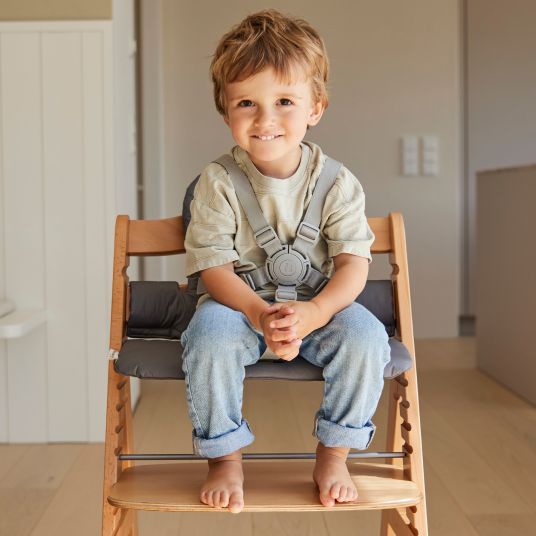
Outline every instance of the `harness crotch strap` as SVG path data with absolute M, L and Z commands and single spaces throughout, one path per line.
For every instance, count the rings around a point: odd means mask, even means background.
M 328 157 L 326 159 L 321 173 L 317 181 L 305 215 L 297 230 L 296 236 L 292 245 L 283 245 L 275 231 L 265 219 L 249 179 L 228 153 L 214 161 L 227 170 L 236 192 L 237 197 L 245 212 L 257 244 L 266 251 L 267 258 L 264 266 L 248 272 L 238 274 L 253 290 L 257 290 L 269 282 L 276 284 L 275 302 L 297 300 L 297 286 L 304 284 L 312 288 L 315 294 L 327 284 L 328 278 L 311 266 L 308 254 L 312 246 L 319 240 L 321 216 L 326 196 L 336 179 L 342 164 Z M 198 293 L 207 292 L 199 278 Z

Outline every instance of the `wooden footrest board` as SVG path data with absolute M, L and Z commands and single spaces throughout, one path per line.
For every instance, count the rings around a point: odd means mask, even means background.
M 289 511 L 364 510 L 406 507 L 417 504 L 422 500 L 422 495 L 414 482 L 403 480 L 402 469 L 392 465 L 346 462 L 359 494 L 357 501 L 352 503 L 337 503 L 332 507 L 324 507 L 319 500 L 318 488 L 312 478 L 314 460 L 302 461 L 291 460 L 281 461 L 266 460 L 256 461 L 243 460 L 245 512 Z M 185 462 L 133 466 L 125 470 L 118 481 L 111 489 L 108 500 L 113 505 L 121 508 L 163 511 L 213 511 L 220 512 L 228 510 L 213 508 L 202 503 L 199 498 L 200 489 L 207 475 L 207 461 L 187 461 Z

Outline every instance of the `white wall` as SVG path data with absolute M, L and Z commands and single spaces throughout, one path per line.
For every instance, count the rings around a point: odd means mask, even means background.
M 467 266 L 465 281 L 467 299 L 465 304 L 466 314 L 475 314 L 476 310 L 476 200 L 476 172 L 481 171 L 536 163 L 536 3 L 532 0 L 467 0 L 467 50 L 468 68 L 467 89 L 468 93 L 467 144 L 468 193 L 467 198 L 468 211 L 466 245 Z
M 1 217 L 0 300 L 9 299 L 20 310 L 33 309 L 46 311 L 46 323 L 21 338 L 0 340 L 0 441 L 17 442 L 72 441 L 102 441 L 104 433 L 108 336 L 115 196 L 113 166 L 112 77 L 111 22 L 68 22 L 0 23 L 0 207 Z
M 379 216 L 395 210 L 403 212 L 406 223 L 416 337 L 456 336 L 460 298 L 461 233 L 460 76 L 460 5 L 454 0 L 367 1 L 363 0 L 338 0 L 327 3 L 299 0 L 249 1 L 231 0 L 227 2 L 159 0 L 161 23 L 162 99 L 159 105 L 163 120 L 162 192 L 165 205 L 157 217 L 169 217 L 180 212 L 184 192 L 188 184 L 209 161 L 235 144 L 214 106 L 208 71 L 211 57 L 220 36 L 248 13 L 270 6 L 305 18 L 317 28 L 325 39 L 331 62 L 331 103 L 320 124 L 307 137 L 322 146 L 326 153 L 344 162 L 360 179 L 367 195 L 367 216 Z M 437 135 L 440 143 L 440 174 L 434 178 L 400 176 L 398 139 L 404 134 Z M 175 258 L 169 260 L 158 274 L 170 279 L 183 279 L 183 263 Z M 155 132 L 144 130 L 145 139 L 154 139 Z

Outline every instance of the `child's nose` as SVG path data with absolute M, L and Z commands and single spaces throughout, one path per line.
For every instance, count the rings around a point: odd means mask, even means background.
M 270 109 L 264 108 L 259 107 L 256 114 L 255 118 L 255 122 L 256 126 L 260 126 L 267 125 L 272 123 L 274 119 L 274 115 Z

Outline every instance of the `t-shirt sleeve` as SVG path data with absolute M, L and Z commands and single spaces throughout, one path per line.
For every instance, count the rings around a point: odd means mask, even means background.
M 202 270 L 236 261 L 239 257 L 234 245 L 234 239 L 236 232 L 236 220 L 235 213 L 229 201 L 230 181 L 225 170 L 217 164 L 211 164 L 203 171 L 195 188 L 193 198 L 190 205 L 191 217 L 185 237 L 186 261 L 186 276 L 195 275 Z
M 372 259 L 370 249 L 375 237 L 368 224 L 365 212 L 365 194 L 359 181 L 350 171 L 343 167 L 327 196 L 323 212 L 323 224 L 322 233 L 328 247 L 328 254 L 330 258 L 342 253 L 346 253 L 367 258 L 370 264 Z

